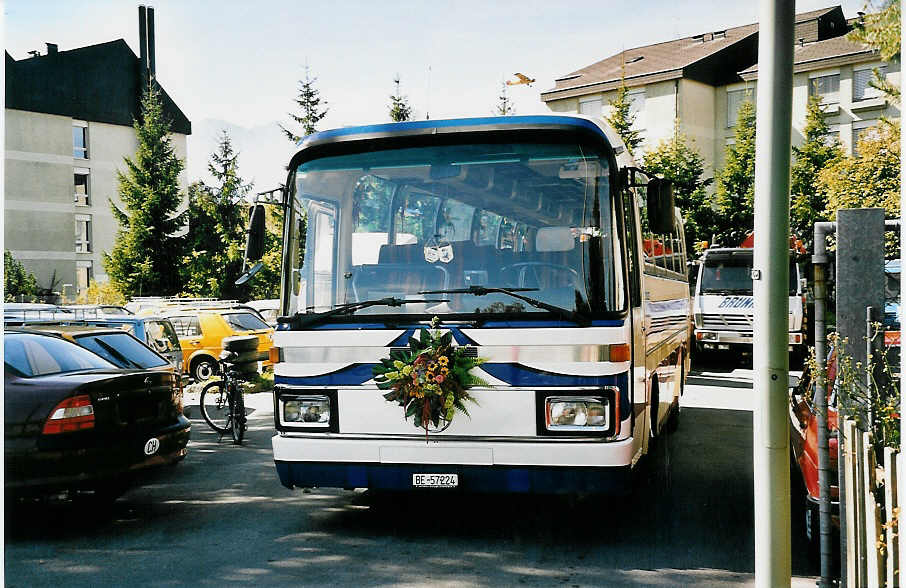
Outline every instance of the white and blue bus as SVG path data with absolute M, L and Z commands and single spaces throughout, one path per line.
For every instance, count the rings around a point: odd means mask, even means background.
M 433 485 L 473 492 L 628 492 L 633 468 L 677 412 L 689 361 L 691 315 L 682 224 L 667 181 L 647 178 L 633 163 L 617 135 L 601 120 L 579 116 L 541 115 L 395 123 L 326 131 L 307 136 L 290 162 L 286 187 L 281 315 L 274 337 L 275 411 L 274 459 L 281 482 L 288 487 L 326 487 L 400 490 Z M 472 372 L 488 384 L 468 390 L 478 403 L 426 435 L 403 416 L 401 407 L 386 400 L 373 379 L 372 367 L 394 349 L 402 348 L 435 318 L 462 352 L 486 360 Z

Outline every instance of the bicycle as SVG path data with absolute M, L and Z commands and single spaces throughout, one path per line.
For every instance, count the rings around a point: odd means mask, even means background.
M 257 362 L 260 357 L 257 351 L 257 337 L 233 337 L 233 342 L 224 347 L 236 347 L 236 340 L 246 339 L 237 343 L 246 348 L 239 352 L 233 349 L 226 349 L 221 353 L 218 363 L 221 380 L 209 382 L 201 391 L 199 402 L 203 419 L 215 431 L 223 435 L 230 433 L 234 444 L 241 444 L 247 427 L 247 422 L 243 394 L 239 383 L 250 374 L 257 372 Z

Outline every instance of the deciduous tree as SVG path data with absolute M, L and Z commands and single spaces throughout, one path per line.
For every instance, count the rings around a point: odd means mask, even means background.
M 877 50 L 881 59 L 888 62 L 892 61 L 899 62 L 901 54 L 900 44 L 901 34 L 901 9 L 899 0 L 882 0 L 879 11 L 865 15 L 854 23 L 854 28 L 847 35 L 848 39 Z M 871 85 L 879 89 L 896 102 L 900 103 L 900 88 L 892 84 L 885 78 L 880 78 L 876 69 Z
M 827 208 L 824 214 L 831 220 L 835 220 L 837 209 L 846 208 L 879 207 L 884 209 L 886 218 L 893 219 L 900 217 L 900 131 L 899 122 L 882 121 L 878 126 L 859 140 L 857 146 L 858 156 L 842 157 L 826 167 L 819 174 L 817 187 L 827 195 Z M 895 243 L 888 242 L 887 251 L 888 256 L 897 255 L 898 249 Z
M 645 154 L 643 161 L 644 168 L 672 181 L 677 206 L 683 211 L 685 224 L 686 250 L 691 259 L 694 255 L 696 243 L 710 240 L 713 227 L 715 214 L 710 205 L 710 199 L 706 192 L 706 187 L 714 180 L 701 178 L 704 172 L 704 159 L 688 138 L 677 129 L 670 139 L 660 141 L 653 150 Z

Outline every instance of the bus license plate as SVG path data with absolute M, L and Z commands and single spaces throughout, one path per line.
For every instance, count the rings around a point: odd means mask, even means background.
M 412 483 L 413 487 L 430 488 L 454 488 L 458 486 L 458 474 L 412 474 Z

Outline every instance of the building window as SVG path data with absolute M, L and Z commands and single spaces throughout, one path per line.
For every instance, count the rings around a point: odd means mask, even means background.
M 588 98 L 579 99 L 579 114 L 595 117 L 600 117 L 602 114 L 602 101 L 600 97 L 588 99 Z
M 76 282 L 77 292 L 80 293 L 89 288 L 90 282 L 93 278 L 92 267 L 92 262 L 88 261 L 78 261 L 76 269 Z
M 749 101 L 754 104 L 755 98 L 755 91 L 751 88 L 744 88 L 740 89 L 727 91 L 727 120 L 726 127 L 730 128 L 735 126 L 737 121 L 739 110 L 743 102 Z
M 853 73 L 853 101 L 857 101 L 881 97 L 881 91 L 869 84 L 874 78 L 874 71 L 877 70 L 880 78 L 885 80 L 887 73 L 887 65 L 880 65 L 876 67 L 856 70 Z
M 92 251 L 91 246 L 91 215 L 75 215 L 75 251 L 78 253 L 89 253 Z
M 80 121 L 73 121 L 73 125 L 72 129 L 73 133 L 73 157 L 77 158 L 86 159 L 89 157 L 88 148 L 87 123 Z
M 877 121 L 859 121 L 853 123 L 852 134 L 852 155 L 855 157 L 859 157 L 858 146 L 859 141 L 869 138 L 875 131 Z
M 809 96 L 820 96 L 822 104 L 839 104 L 839 90 L 840 74 L 833 74 L 815 77 L 809 79 Z
M 74 168 L 74 204 L 82 206 L 87 206 L 90 204 L 89 191 L 89 170 L 84 168 Z

